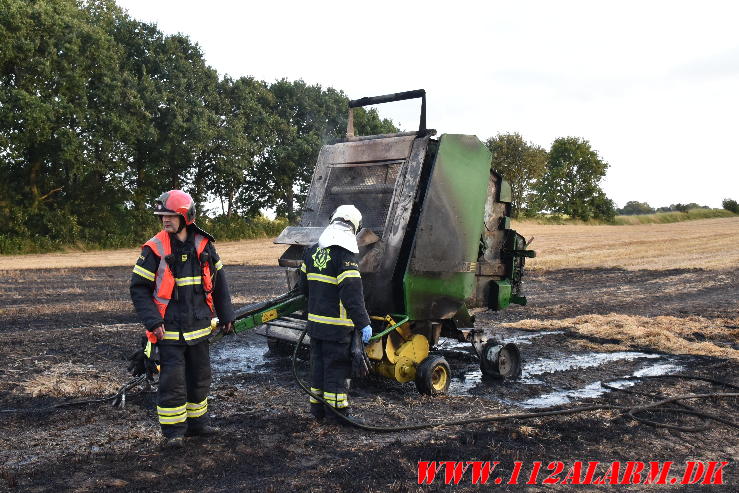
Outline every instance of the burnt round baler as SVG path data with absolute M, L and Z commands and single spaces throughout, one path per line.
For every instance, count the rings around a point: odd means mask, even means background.
M 511 188 L 491 166 L 491 153 L 475 135 L 442 134 L 438 139 L 425 123 L 425 91 L 419 90 L 351 101 L 346 139 L 321 147 L 299 224 L 287 227 L 274 242 L 289 245 L 278 263 L 287 269 L 288 289 L 296 286 L 304 249 L 316 243 L 332 212 L 341 204 L 353 204 L 363 213 L 363 228 L 358 234 L 360 266 L 367 309 L 372 318 L 373 338 L 365 348 L 376 373 L 403 382 L 415 381 L 419 392 L 433 394 L 446 392 L 450 381 L 449 365 L 443 357 L 429 353 L 442 336 L 470 342 L 480 358 L 482 371 L 487 375 L 512 378 L 520 373 L 520 358 L 516 346 L 499 344 L 488 332 L 474 326 L 474 313 L 483 310 L 503 310 L 511 303 L 526 304 L 522 289 L 525 257 L 533 257 L 523 237 L 510 228 Z M 353 136 L 353 107 L 403 100 L 422 98 L 419 131 L 369 136 Z M 250 314 L 249 323 L 236 322 L 236 332 L 257 326 L 256 331 L 267 337 L 271 348 L 297 342 L 306 323 L 301 299 L 280 299 L 274 309 L 240 310 L 240 315 Z

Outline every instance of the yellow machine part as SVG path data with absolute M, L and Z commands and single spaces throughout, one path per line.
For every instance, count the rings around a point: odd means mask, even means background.
M 397 381 L 403 383 L 411 381 L 416 377 L 415 365 L 412 360 L 404 356 L 400 356 L 395 364 L 392 364 L 384 360 L 377 365 L 376 369 L 379 374 Z
M 372 360 L 376 360 L 378 361 L 383 359 L 383 343 L 382 339 L 378 339 L 373 341 L 366 346 L 365 350 L 368 356 Z
M 418 334 L 414 334 L 407 340 L 403 342 L 396 348 L 393 340 L 395 337 L 388 336 L 385 342 L 385 351 L 384 358 L 377 364 L 376 369 L 381 375 L 391 378 L 403 383 L 413 380 L 415 377 L 415 367 L 429 355 L 429 344 L 428 340 L 424 335 Z M 373 354 L 370 358 L 377 360 L 377 347 L 372 347 Z M 368 347 L 368 356 L 370 351 L 370 347 Z

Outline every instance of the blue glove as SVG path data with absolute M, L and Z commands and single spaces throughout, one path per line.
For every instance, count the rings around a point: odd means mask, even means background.
M 369 342 L 370 338 L 372 335 L 372 329 L 370 325 L 366 325 L 362 330 L 362 341 L 365 345 Z

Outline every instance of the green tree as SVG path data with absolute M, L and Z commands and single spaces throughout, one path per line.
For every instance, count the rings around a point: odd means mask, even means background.
M 77 241 L 83 228 L 100 225 L 99 204 L 94 204 L 90 197 L 104 197 L 107 203 L 116 203 L 121 196 L 121 177 L 124 171 L 118 143 L 126 127 L 116 112 L 124 87 L 119 68 L 121 53 L 108 31 L 120 12 L 113 2 L 101 1 L 86 2 L 83 7 L 73 0 L 39 1 L 0 0 L 0 38 L 3 44 L 0 54 L 0 212 L 0 229 L 9 235 L 31 236 L 38 235 L 65 242 Z
M 547 155 L 546 151 L 540 147 L 525 141 L 520 134 L 516 133 L 508 134 L 499 134 L 488 139 L 486 143 L 492 154 L 492 168 L 498 172 L 511 184 L 512 192 L 512 217 L 518 217 L 520 213 L 526 213 L 534 185 L 538 179 L 542 177 L 546 169 Z
M 354 108 L 354 126 L 356 135 L 376 135 L 394 133 L 398 132 L 398 129 L 390 119 L 385 119 L 381 118 L 375 107 L 367 110 L 364 107 Z M 348 119 L 348 109 L 345 110 Z M 348 108 L 348 98 L 347 100 L 347 108 Z
M 308 85 L 301 80 L 291 82 L 284 79 L 271 84 L 269 88 L 275 100 L 269 112 L 275 117 L 273 123 L 274 138 L 266 151 L 263 159 L 257 162 L 247 184 L 248 193 L 244 195 L 244 200 L 252 211 L 268 207 L 274 207 L 278 215 L 285 216 L 292 222 L 297 218 L 299 208 L 304 202 L 317 157 L 322 144 L 345 137 L 348 111 L 348 99 L 345 94 L 332 88 L 323 89 L 318 85 Z M 388 133 L 397 131 L 391 121 L 381 119 L 374 109 L 367 111 L 361 108 L 355 111 L 355 129 L 358 134 L 375 133 Z
M 554 140 L 549 153 L 546 171 L 535 187 L 537 192 L 536 203 L 538 209 L 570 216 L 577 219 L 586 220 L 593 218 L 611 221 L 615 215 L 615 206 L 600 187 L 600 182 L 605 175 L 609 165 L 592 149 L 588 141 L 577 137 L 565 137 Z
M 220 123 L 213 145 L 208 149 L 210 165 L 203 170 L 208 174 L 206 180 L 213 195 L 219 199 L 223 211 L 227 216 L 238 212 L 243 215 L 254 216 L 258 214 L 259 208 L 267 205 L 258 194 L 262 191 L 262 187 L 256 187 L 260 192 L 253 193 L 254 182 L 251 178 L 259 174 L 268 148 L 275 145 L 275 133 L 276 117 L 269 111 L 274 104 L 274 97 L 264 82 L 248 77 L 243 77 L 234 81 L 227 77 L 219 83 L 220 105 L 219 109 Z
M 143 23 L 126 17 L 119 21 L 114 34 L 125 52 L 124 73 L 128 74 L 132 93 L 120 110 L 129 114 L 136 122 L 136 130 L 127 144 L 129 148 L 127 183 L 132 192 L 134 209 L 142 213 L 155 197 L 164 190 L 179 188 L 188 190 L 201 206 L 210 196 L 208 176 L 213 167 L 213 155 L 224 120 L 219 118 L 220 104 L 217 73 L 206 64 L 200 48 L 183 35 L 164 36 L 154 25 Z
M 644 202 L 634 201 L 628 201 L 623 208 L 618 211 L 619 214 L 627 215 L 650 214 L 655 212 L 655 209 L 651 207 L 648 203 Z
M 730 199 L 724 199 L 722 202 L 722 207 L 726 210 L 727 210 L 736 214 L 739 214 L 739 204 L 736 200 Z

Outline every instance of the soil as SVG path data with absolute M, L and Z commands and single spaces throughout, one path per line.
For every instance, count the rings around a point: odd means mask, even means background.
M 723 472 L 724 486 L 672 486 L 670 491 L 736 491 L 739 485 L 737 429 L 717 422 L 698 434 L 658 428 L 634 421 L 616 410 L 389 433 L 376 433 L 311 421 L 306 399 L 292 378 L 290 358 L 269 353 L 264 339 L 253 334 L 232 337 L 212 348 L 214 379 L 210 403 L 212 422 L 223 431 L 213 439 L 188 439 L 184 451 L 161 451 L 154 393 L 139 390 L 129 395 L 123 410 L 104 402 L 44 411 L 39 408 L 80 398 L 110 395 L 127 380 L 125 355 L 134 349 L 142 331 L 129 302 L 127 285 L 131 267 L 82 268 L 6 270 L 0 290 L 0 409 L 24 409 L 36 412 L 0 413 L 0 491 L 98 490 L 153 491 L 368 491 L 477 490 L 468 473 L 457 486 L 444 486 L 442 477 L 429 487 L 417 485 L 417 463 L 422 460 L 501 461 L 492 477 L 511 475 L 515 460 L 524 462 L 519 485 L 496 485 L 501 491 L 545 491 L 565 488 L 557 485 L 525 485 L 534 460 L 544 463 L 539 482 L 547 476 L 549 462 L 600 461 L 673 461 L 681 472 L 686 461 L 729 461 Z M 651 379 L 620 385 L 630 392 L 606 390 L 600 383 L 630 375 L 691 374 L 739 384 L 739 368 L 734 360 L 700 356 L 660 353 L 648 347 L 603 353 L 615 341 L 593 341 L 567 330 L 525 331 L 515 323 L 524 319 L 554 320 L 592 314 L 689 317 L 699 316 L 725 324 L 736 321 L 739 296 L 739 269 L 716 271 L 693 269 L 658 270 L 575 269 L 528 272 L 526 288 L 529 306 L 515 306 L 501 313 L 478 313 L 476 324 L 489 329 L 503 342 L 516 342 L 523 356 L 523 376 L 510 382 L 483 379 L 469 345 L 446 340 L 436 350 L 450 361 L 453 379 L 449 394 L 441 397 L 419 396 L 413 383 L 401 384 L 375 377 L 353 382 L 349 395 L 355 416 L 369 423 L 396 425 L 593 404 L 633 405 L 679 394 L 732 391 L 706 382 L 674 378 Z M 241 304 L 272 298 L 284 291 L 284 273 L 280 267 L 231 265 L 226 269 L 235 299 Z M 688 404 L 736 422 L 739 399 L 708 398 Z M 685 426 L 700 426 L 702 421 L 665 412 L 651 418 Z M 739 349 L 735 340 L 714 340 L 718 344 Z M 298 360 L 298 373 L 305 379 L 307 363 Z M 637 491 L 650 487 L 621 485 L 621 491 Z M 711 338 L 711 334 L 695 334 L 696 342 Z

